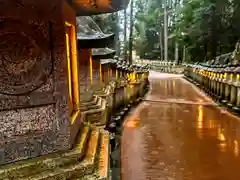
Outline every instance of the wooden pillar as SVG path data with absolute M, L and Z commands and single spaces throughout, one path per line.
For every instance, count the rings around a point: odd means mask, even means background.
M 110 68 L 108 68 L 108 77 L 110 77 Z
M 102 66 L 100 62 L 99 67 L 99 71 L 100 75 L 99 73 L 100 79 L 101 84 L 102 82 Z
M 93 85 L 93 69 L 92 65 L 93 67 L 92 62 L 92 56 L 91 49 L 89 50 L 90 52 L 89 64 L 90 78 L 90 85 Z
M 118 70 L 116 69 L 115 73 L 116 71 L 116 80 L 118 80 Z
M 110 72 L 109 77 L 112 77 L 113 73 L 112 74 L 112 69 L 110 67 Z

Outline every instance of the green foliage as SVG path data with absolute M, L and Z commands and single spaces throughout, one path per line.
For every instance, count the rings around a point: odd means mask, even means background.
M 93 19 L 99 26 L 104 33 L 112 33 L 117 31 L 119 27 L 118 22 L 116 18 L 116 15 L 114 14 L 103 14 L 101 15 L 96 15 L 92 16 Z
M 173 59 L 175 41 L 179 41 L 180 49 L 186 48 L 191 61 L 203 61 L 212 59 L 218 55 L 233 51 L 236 42 L 240 36 L 240 0 L 183 0 L 181 6 L 175 6 L 180 2 L 176 0 L 168 0 L 169 23 L 168 27 L 169 37 L 169 59 Z M 154 52 L 160 54 L 155 50 L 159 48 L 159 41 L 161 33 L 161 27 L 163 27 L 163 18 L 160 17 L 163 13 L 163 2 L 159 0 L 144 1 L 142 0 L 137 5 L 137 10 L 135 28 L 135 49 L 140 56 L 144 56 L 144 54 L 154 54 Z M 155 54 L 154 57 L 159 56 Z
M 135 24 L 135 28 L 134 47 L 137 53 L 140 57 L 141 58 L 145 58 L 156 59 L 160 55 L 159 51 L 157 51 L 158 46 L 159 48 L 159 33 L 160 21 L 158 20 L 160 16 L 161 10 L 158 4 L 161 1 L 153 0 L 152 0 L 150 4 L 148 1 L 144 2 L 138 2 L 136 5 L 137 10 L 135 20 L 136 18 Z
M 219 55 L 233 51 L 236 42 L 240 36 L 240 0 L 168 0 L 169 24 L 168 23 L 169 41 L 169 59 L 174 59 L 175 45 L 177 41 L 179 45 L 179 57 L 182 57 L 183 47 L 186 47 L 188 56 L 191 61 L 203 61 L 210 60 Z M 163 4 L 165 0 L 136 0 L 135 3 L 134 10 L 135 14 L 134 19 L 133 48 L 141 58 L 145 58 L 160 59 L 160 46 L 163 42 L 160 43 L 160 39 L 163 39 Z M 123 31 L 118 23 L 114 14 L 109 15 L 103 15 L 94 17 L 94 18 L 104 32 L 112 32 Z
M 234 45 L 239 37 L 240 26 L 239 25 L 240 17 L 239 8 L 240 2 L 236 0 L 231 2 L 227 0 L 193 0 L 189 1 L 187 0 L 183 0 L 183 6 L 178 15 L 178 22 L 176 26 L 176 33 L 178 38 L 182 40 L 182 44 L 186 45 L 187 48 L 192 60 L 195 61 L 200 61 L 209 60 L 214 58 L 218 55 L 233 51 Z M 185 35 L 181 36 L 183 32 Z

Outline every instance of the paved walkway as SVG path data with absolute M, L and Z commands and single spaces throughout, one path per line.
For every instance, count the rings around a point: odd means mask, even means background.
M 240 138 L 240 123 L 239 119 L 226 112 L 225 110 L 218 108 L 215 104 L 192 85 L 180 76 L 169 75 L 152 72 L 150 73 L 151 89 L 145 100 L 126 118 L 123 131 L 121 152 L 122 180 L 240 180 L 240 156 L 239 152 Z

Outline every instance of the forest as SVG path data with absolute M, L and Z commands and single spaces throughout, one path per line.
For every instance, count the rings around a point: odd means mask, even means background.
M 105 33 L 113 32 L 116 33 L 114 47 L 117 51 L 117 55 L 123 57 L 130 62 L 136 57 L 143 59 L 158 60 L 164 60 L 180 62 L 204 62 L 213 59 L 217 56 L 234 51 L 235 43 L 239 40 L 240 34 L 240 0 L 131 0 L 127 9 L 113 14 L 98 15 L 93 17 L 97 23 Z

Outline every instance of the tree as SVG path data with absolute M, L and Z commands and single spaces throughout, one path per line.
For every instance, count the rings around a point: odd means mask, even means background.
M 124 9 L 124 58 L 126 62 L 128 58 L 127 51 L 127 11 L 128 10 Z
M 240 28 L 239 23 L 235 23 L 240 20 L 239 11 L 240 2 L 236 0 L 232 1 L 224 0 L 219 1 L 213 0 L 192 0 L 190 1 L 184 0 L 182 7 L 178 15 L 178 22 L 177 26 L 178 28 L 177 32 L 178 38 L 182 38 L 182 45 L 185 45 L 191 57 L 191 61 L 199 61 L 210 60 L 214 58 L 218 55 L 226 53 L 232 51 L 236 42 L 239 37 L 239 32 Z M 185 36 L 183 38 L 180 34 L 184 32 Z M 239 14 L 236 16 L 234 15 Z
M 160 45 L 159 41 L 160 37 L 159 38 L 160 25 L 162 21 L 161 22 L 159 18 L 162 7 L 158 4 L 160 2 L 154 1 L 145 1 L 141 0 L 143 1 L 137 1 L 136 4 L 137 9 L 136 13 L 136 17 L 135 28 L 136 31 L 134 39 L 135 39 L 134 46 L 135 49 L 140 58 L 144 58 L 155 59 L 160 57 Z M 159 19 L 157 22 L 155 19 Z
M 133 12 L 134 0 L 131 0 L 130 7 L 130 26 L 129 41 L 129 63 L 132 64 L 132 58 L 133 42 L 133 31 L 134 17 Z
M 183 56 L 189 57 L 188 61 L 198 62 L 207 61 L 212 59 L 221 54 L 224 54 L 233 51 L 236 42 L 240 36 L 240 0 L 166 0 L 167 2 L 168 21 L 167 25 L 168 37 L 168 53 L 167 55 L 169 60 L 177 59 L 181 60 Z M 163 30 L 164 0 L 137 0 L 137 1 L 130 3 L 130 19 L 127 9 L 119 13 L 118 21 L 113 20 L 109 20 L 111 16 L 104 18 L 103 28 L 111 29 L 114 33 L 117 31 L 116 24 L 119 24 L 119 38 L 121 47 L 123 47 L 122 52 L 126 60 L 129 52 L 129 57 L 131 60 L 131 52 L 134 51 L 142 58 L 155 59 L 163 59 L 163 37 L 164 39 Z M 107 27 L 105 23 L 109 24 Z M 112 23 L 116 25 L 110 25 Z M 128 34 L 130 38 L 128 39 Z

